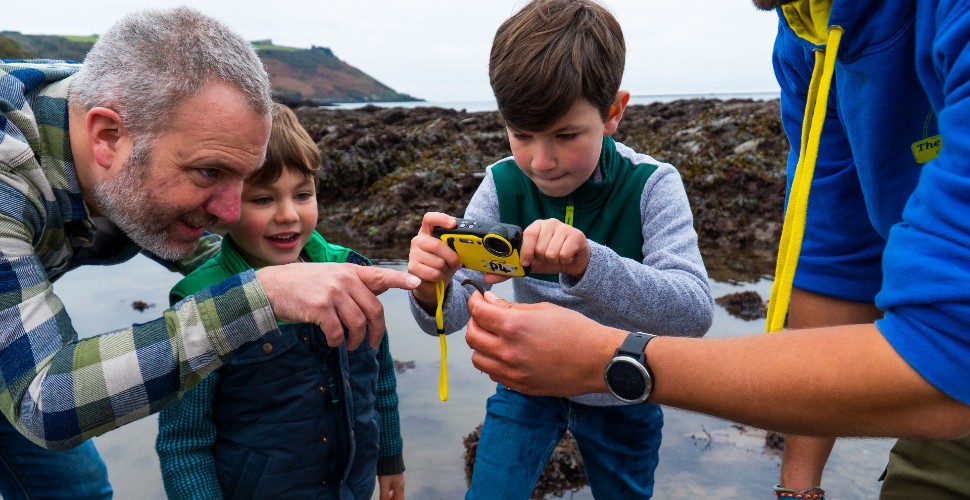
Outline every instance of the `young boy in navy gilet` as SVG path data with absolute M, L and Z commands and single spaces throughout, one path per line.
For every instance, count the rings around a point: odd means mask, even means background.
M 566 306 L 614 327 L 663 335 L 703 336 L 712 322 L 713 302 L 685 191 L 677 169 L 614 141 L 610 136 L 617 130 L 631 93 L 619 89 L 626 51 L 619 23 L 602 5 L 588 0 L 538 0 L 530 3 L 499 27 L 492 45 L 489 68 L 491 82 L 513 155 L 488 167 L 484 180 L 470 200 L 464 218 L 482 221 L 499 221 L 524 227 L 521 262 L 532 267 L 530 276 L 514 279 L 513 290 L 517 302 L 550 302 Z M 526 396 L 499 385 L 488 403 L 467 498 L 528 498 L 555 445 L 568 428 L 577 439 L 592 493 L 596 498 L 646 498 L 652 495 L 663 421 L 661 409 L 652 403 L 625 404 L 604 393 L 568 398 Z M 412 294 L 412 312 L 426 333 L 435 333 L 436 281 L 448 283 L 443 306 L 446 332 L 461 329 L 469 319 L 466 302 L 471 290 L 459 284 L 467 277 L 493 284 L 505 278 L 462 269 L 458 255 L 431 233 L 434 226 L 454 227 L 455 219 L 448 214 L 428 213 L 411 245 L 408 270 L 424 281 Z
M 364 342 L 352 352 L 345 345 L 330 348 L 322 331 L 314 324 L 280 324 L 280 334 L 267 336 L 236 353 L 226 364 L 187 392 L 179 403 L 159 413 L 159 434 L 156 443 L 166 492 L 170 498 L 265 498 L 370 499 L 378 477 L 382 498 L 404 498 L 402 447 L 397 406 L 396 382 L 386 334 L 377 349 Z M 243 185 L 240 220 L 230 226 L 219 253 L 177 284 L 170 293 L 173 303 L 248 269 L 304 261 L 371 265 L 367 259 L 352 250 L 326 242 L 315 230 L 318 214 L 315 183 L 320 162 L 319 150 L 290 109 L 276 103 L 265 163 Z

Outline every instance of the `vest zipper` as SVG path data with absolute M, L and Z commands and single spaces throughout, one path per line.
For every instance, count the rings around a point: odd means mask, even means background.
M 573 226 L 574 212 L 574 198 L 572 194 L 567 196 L 565 203 L 564 223 L 570 226 Z

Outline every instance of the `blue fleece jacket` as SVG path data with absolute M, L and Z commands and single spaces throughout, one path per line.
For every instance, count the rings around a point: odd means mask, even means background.
M 803 117 L 812 70 L 813 49 L 825 46 L 828 27 L 837 26 L 843 30 L 809 205 L 804 244 L 795 279 L 795 286 L 851 300 L 873 301 L 887 313 L 876 325 L 894 348 L 920 375 L 949 395 L 970 405 L 970 258 L 970 105 L 970 2 L 942 0 L 833 0 L 830 10 L 820 3 L 805 0 L 779 8 L 780 25 L 775 47 L 775 69 L 782 92 L 782 111 L 785 128 L 793 147 L 789 162 L 790 174 L 798 159 Z

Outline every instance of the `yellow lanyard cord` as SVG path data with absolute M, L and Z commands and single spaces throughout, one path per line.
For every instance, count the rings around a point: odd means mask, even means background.
M 443 303 L 445 295 L 446 285 L 444 281 L 438 281 L 435 285 L 437 303 L 435 316 L 441 354 L 441 362 L 439 378 L 439 397 L 441 401 L 447 401 L 448 397 L 447 362 L 447 349 L 446 336 L 444 330 Z
M 441 353 L 441 363 L 439 381 L 439 399 L 442 401 L 448 401 L 448 386 L 447 363 L 447 350 L 446 335 L 442 334 L 439 334 L 439 341 Z
M 572 195 L 567 199 L 566 204 L 564 218 L 564 222 L 566 225 L 573 226 L 574 212 L 574 205 Z
M 804 116 L 799 158 L 789 197 L 777 258 L 775 276 L 768 307 L 766 326 L 766 332 L 777 332 L 783 329 L 790 301 L 793 281 L 804 233 L 810 187 L 818 157 L 819 146 L 827 109 L 828 97 L 842 31 L 841 27 L 831 27 L 829 33 L 825 51 L 816 51 L 815 63 Z

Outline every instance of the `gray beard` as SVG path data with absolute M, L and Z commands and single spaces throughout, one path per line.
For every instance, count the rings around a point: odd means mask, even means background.
M 180 218 L 164 201 L 152 196 L 152 186 L 147 185 L 148 152 L 136 145 L 134 150 L 116 177 L 103 181 L 94 187 L 93 195 L 105 217 L 120 229 L 129 238 L 140 247 L 165 260 L 178 261 L 190 255 L 195 247 L 195 242 L 176 241 L 169 236 L 168 232 L 170 225 Z M 217 219 L 204 213 L 186 215 L 181 218 L 198 226 L 207 226 L 213 224 Z

